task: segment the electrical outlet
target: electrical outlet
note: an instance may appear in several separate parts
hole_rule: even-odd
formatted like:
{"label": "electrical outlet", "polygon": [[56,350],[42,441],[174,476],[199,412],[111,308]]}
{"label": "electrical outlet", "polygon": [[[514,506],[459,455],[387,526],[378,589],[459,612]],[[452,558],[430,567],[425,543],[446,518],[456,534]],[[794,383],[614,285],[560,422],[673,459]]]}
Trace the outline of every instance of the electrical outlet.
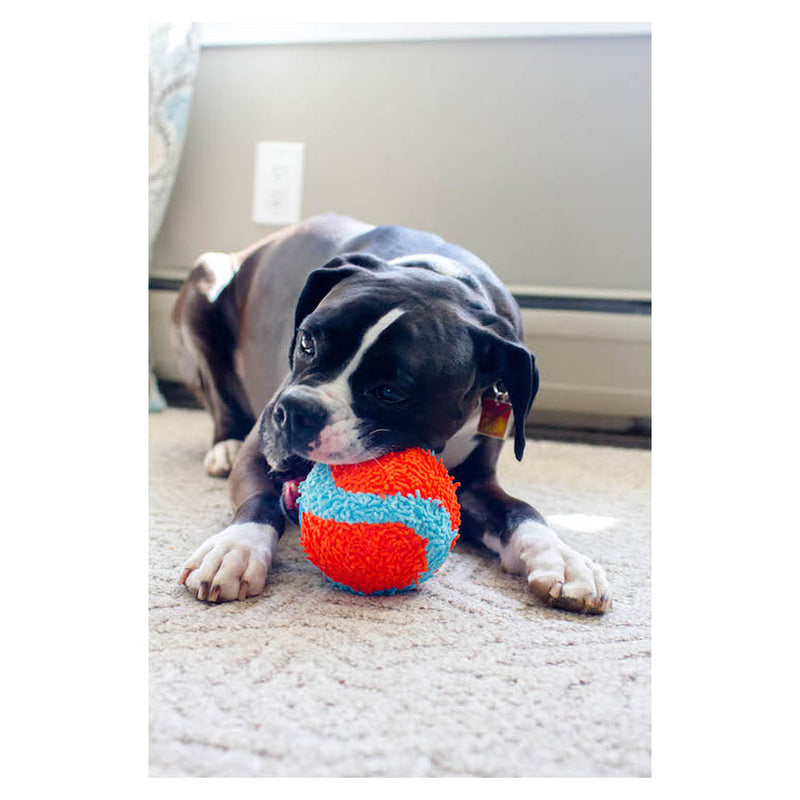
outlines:
{"label": "electrical outlet", "polygon": [[259,224],[274,225],[293,224],[301,219],[303,170],[305,144],[292,142],[258,142],[256,148],[253,206],[253,221]]}

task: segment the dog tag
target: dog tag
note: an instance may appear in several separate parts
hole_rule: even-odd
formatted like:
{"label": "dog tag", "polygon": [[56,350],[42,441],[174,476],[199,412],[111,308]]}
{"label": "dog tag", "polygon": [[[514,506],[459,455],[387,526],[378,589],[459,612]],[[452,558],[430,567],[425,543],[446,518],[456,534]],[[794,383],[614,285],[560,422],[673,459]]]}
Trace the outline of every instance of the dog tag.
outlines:
{"label": "dog tag", "polygon": [[482,402],[481,414],[478,427],[478,433],[487,436],[494,438],[501,439],[505,438],[512,409],[511,404],[500,399],[484,398]]}

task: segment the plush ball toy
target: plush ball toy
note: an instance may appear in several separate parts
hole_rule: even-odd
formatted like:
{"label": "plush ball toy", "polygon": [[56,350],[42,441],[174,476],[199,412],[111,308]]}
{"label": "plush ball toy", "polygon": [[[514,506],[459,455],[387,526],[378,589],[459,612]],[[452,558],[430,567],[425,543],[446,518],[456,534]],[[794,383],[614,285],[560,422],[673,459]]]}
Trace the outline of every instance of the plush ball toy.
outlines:
{"label": "plush ball toy", "polygon": [[432,576],[442,565],[458,537],[460,514],[455,483],[440,460],[426,450],[414,448],[357,464],[341,465],[316,464],[300,486],[299,507],[302,545],[308,558],[338,587],[360,594],[390,594],[414,588]]}

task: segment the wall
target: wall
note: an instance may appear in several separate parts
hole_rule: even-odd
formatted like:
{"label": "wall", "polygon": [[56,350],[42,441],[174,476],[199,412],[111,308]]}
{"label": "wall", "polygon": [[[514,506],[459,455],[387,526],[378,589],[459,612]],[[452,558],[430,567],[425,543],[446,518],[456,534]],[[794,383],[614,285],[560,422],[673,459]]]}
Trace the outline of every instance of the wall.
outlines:
{"label": "wall", "polygon": [[479,254],[509,283],[642,290],[650,288],[650,40],[649,36],[284,45],[206,48],[202,53],[182,163],[168,213],[153,254],[152,271],[185,270],[200,252],[241,248],[275,229],[251,222],[255,144],[263,139],[306,142],[306,163],[303,216],[334,209],[376,223],[394,222],[433,230]]}

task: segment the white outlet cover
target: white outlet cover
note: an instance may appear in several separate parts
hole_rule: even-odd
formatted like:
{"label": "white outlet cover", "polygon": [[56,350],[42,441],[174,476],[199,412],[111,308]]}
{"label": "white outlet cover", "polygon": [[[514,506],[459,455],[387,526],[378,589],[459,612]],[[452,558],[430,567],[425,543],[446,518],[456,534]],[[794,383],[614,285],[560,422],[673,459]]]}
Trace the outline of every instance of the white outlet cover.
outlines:
{"label": "white outlet cover", "polygon": [[256,150],[253,203],[253,219],[256,224],[277,225],[286,225],[298,222],[301,217],[304,158],[305,143],[269,141],[257,143]]}

